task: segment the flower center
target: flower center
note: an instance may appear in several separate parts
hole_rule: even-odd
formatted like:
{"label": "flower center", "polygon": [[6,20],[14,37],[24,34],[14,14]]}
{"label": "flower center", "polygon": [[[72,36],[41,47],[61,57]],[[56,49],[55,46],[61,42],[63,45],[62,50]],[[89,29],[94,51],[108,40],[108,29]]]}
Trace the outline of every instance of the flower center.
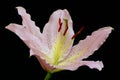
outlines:
{"label": "flower center", "polygon": [[69,37],[69,32],[68,34],[67,32],[69,28],[68,21],[68,19],[63,19],[63,23],[62,21],[59,17],[58,24],[59,28],[58,29],[59,34],[58,34],[54,45],[52,49],[52,59],[51,64],[56,65],[60,63],[58,62],[61,62],[64,58],[63,59],[64,54],[64,52],[65,54],[71,45],[75,37],[79,34],[80,34],[80,33],[83,29],[85,27],[80,28],[80,30],[72,36],[70,36],[72,38],[70,40],[66,39]]}

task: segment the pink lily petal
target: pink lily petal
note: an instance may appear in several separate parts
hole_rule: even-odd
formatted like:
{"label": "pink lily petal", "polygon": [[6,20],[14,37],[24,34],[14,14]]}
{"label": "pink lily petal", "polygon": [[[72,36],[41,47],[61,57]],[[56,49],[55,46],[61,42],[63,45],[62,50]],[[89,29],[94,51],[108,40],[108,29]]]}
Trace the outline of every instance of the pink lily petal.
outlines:
{"label": "pink lily petal", "polygon": [[[44,46],[41,45],[44,45],[40,43],[42,42],[35,36],[24,27],[20,25],[16,24],[8,24],[10,25],[6,26],[6,29],[8,29],[15,33],[17,35],[21,38],[21,41],[22,39],[24,43],[31,49],[33,49],[41,51],[43,50]],[[31,54],[30,53],[30,55],[31,55]]]}
{"label": "pink lily petal", "polygon": [[96,51],[105,41],[113,29],[112,27],[105,27],[98,29],[98,30],[93,32],[91,36],[87,36],[86,39],[82,40],[80,40],[78,44],[72,47],[69,57],[76,55],[80,55],[79,60],[81,60],[88,57],[94,53],[94,51]]}
{"label": "pink lily petal", "polygon": [[23,26],[27,28],[27,30],[29,30],[32,34],[41,39],[41,34],[40,29],[36,26],[34,21],[31,20],[31,16],[27,13],[26,14],[26,10],[22,7],[16,7],[18,11],[18,13],[22,18],[23,21],[22,22]]}
{"label": "pink lily petal", "polygon": [[[58,30],[60,26],[59,21],[60,18],[62,25],[61,30],[63,34],[65,30],[66,29],[64,19],[67,19],[68,21],[68,27],[69,27],[66,34],[66,39],[67,39],[65,43],[67,46],[67,42],[72,39],[70,38],[73,36],[74,32],[72,27],[73,25],[72,26],[72,21],[70,16],[67,10],[58,10],[56,11],[51,15],[49,20],[47,24],[45,26],[43,30],[44,39],[45,38],[47,39],[45,39],[48,44],[48,46],[50,49],[51,51],[51,49],[56,42],[56,38],[57,38],[59,34]],[[72,44],[71,45],[72,47]]]}
{"label": "pink lily petal", "polygon": [[[23,20],[23,25],[13,24],[15,23],[9,24],[9,25],[4,28],[6,28],[10,30],[16,34],[24,41],[27,46],[31,49],[31,48],[34,49],[38,50],[42,52],[48,52],[48,50],[45,45],[46,44],[41,43],[45,40],[42,40],[42,34],[41,34],[39,29],[35,24],[30,18],[30,15],[26,13],[25,9],[21,7],[17,7],[18,12],[21,16]],[[29,54],[32,55],[34,54]]]}
{"label": "pink lily petal", "polygon": [[[113,28],[111,27],[106,27],[102,28],[92,33],[92,35],[87,37],[85,40],[81,40],[77,45],[73,46],[73,48],[72,48],[70,53],[67,58],[68,59],[63,60],[63,62],[62,62],[58,65],[62,66],[63,69],[65,68],[63,67],[65,64],[67,67],[66,66],[66,70],[67,68],[71,70],[69,67],[71,66],[68,66],[67,65],[72,64],[74,64],[73,70],[74,70],[81,65],[83,65],[81,63],[82,59],[86,58],[93,54],[93,52],[99,48],[103,43],[111,32]],[[88,67],[89,65],[92,69],[93,65],[92,67],[89,63]],[[102,69],[98,67],[99,71],[100,70]],[[75,64],[78,63],[80,64]],[[97,69],[96,65],[95,66]]]}
{"label": "pink lily petal", "polygon": [[[98,69],[100,72],[104,66],[103,65],[102,61],[76,61],[78,62],[74,62],[67,65],[60,66],[56,66],[57,68],[66,69],[64,70],[69,70],[73,71],[76,70],[81,66],[87,66],[92,69]],[[72,66],[71,67],[71,65],[72,65]]]}

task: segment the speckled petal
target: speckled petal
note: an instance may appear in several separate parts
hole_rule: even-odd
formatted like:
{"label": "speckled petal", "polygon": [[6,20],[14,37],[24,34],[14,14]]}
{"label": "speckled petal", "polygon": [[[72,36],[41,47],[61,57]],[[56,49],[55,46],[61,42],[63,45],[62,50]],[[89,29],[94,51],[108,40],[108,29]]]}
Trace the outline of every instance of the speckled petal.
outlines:
{"label": "speckled petal", "polygon": [[87,66],[92,69],[98,69],[100,72],[104,66],[103,65],[102,61],[77,61],[79,62],[74,62],[67,65],[60,66],[56,66],[56,68],[60,68],[65,70],[69,70],[73,71],[78,69],[79,67],[83,66]]}

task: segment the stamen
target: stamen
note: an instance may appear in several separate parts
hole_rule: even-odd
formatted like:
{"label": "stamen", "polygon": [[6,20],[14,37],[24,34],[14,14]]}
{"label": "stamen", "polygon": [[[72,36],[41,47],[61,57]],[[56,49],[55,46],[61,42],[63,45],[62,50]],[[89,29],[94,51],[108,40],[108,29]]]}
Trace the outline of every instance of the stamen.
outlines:
{"label": "stamen", "polygon": [[65,36],[67,32],[68,28],[68,20],[66,19],[64,19],[65,23],[65,26],[66,28],[63,34],[63,36]]}
{"label": "stamen", "polygon": [[73,35],[71,39],[74,39],[77,35],[81,33],[84,28],[84,26],[82,26],[78,32]]}
{"label": "stamen", "polygon": [[59,27],[58,31],[59,33],[62,27],[62,23],[60,17],[58,23],[59,21]]}

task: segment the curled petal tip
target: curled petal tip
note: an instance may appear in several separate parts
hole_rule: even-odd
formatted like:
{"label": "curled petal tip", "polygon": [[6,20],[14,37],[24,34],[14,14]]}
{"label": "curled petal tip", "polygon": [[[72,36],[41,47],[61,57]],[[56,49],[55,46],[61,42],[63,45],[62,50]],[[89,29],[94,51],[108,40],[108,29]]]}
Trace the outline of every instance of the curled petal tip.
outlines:
{"label": "curled petal tip", "polygon": [[110,30],[114,30],[114,28],[110,26],[109,27]]}
{"label": "curled petal tip", "polygon": [[110,33],[113,29],[114,31],[114,28],[110,26],[104,28],[106,28],[106,31],[110,31]]}
{"label": "curled petal tip", "polygon": [[19,26],[21,26],[13,23],[12,23],[8,25],[4,28],[14,32],[16,31],[16,27],[15,26],[19,27],[20,28]]}
{"label": "curled petal tip", "polygon": [[101,71],[102,70],[104,66],[102,62],[103,61],[99,61],[98,60],[99,64],[98,70]]}
{"label": "curled petal tip", "polygon": [[25,10],[23,7],[19,6],[18,7],[14,7],[19,11],[21,9]]}
{"label": "curled petal tip", "polygon": [[22,15],[26,13],[26,11],[23,7],[19,6],[15,8],[17,9],[19,15]]}
{"label": "curled petal tip", "polygon": [[103,61],[86,61],[84,62],[85,64],[83,65],[87,65],[89,68],[94,69],[98,69],[100,72],[104,66],[102,62]]}
{"label": "curled petal tip", "polygon": [[18,6],[14,8],[18,9],[24,9],[24,8],[20,6]]}

